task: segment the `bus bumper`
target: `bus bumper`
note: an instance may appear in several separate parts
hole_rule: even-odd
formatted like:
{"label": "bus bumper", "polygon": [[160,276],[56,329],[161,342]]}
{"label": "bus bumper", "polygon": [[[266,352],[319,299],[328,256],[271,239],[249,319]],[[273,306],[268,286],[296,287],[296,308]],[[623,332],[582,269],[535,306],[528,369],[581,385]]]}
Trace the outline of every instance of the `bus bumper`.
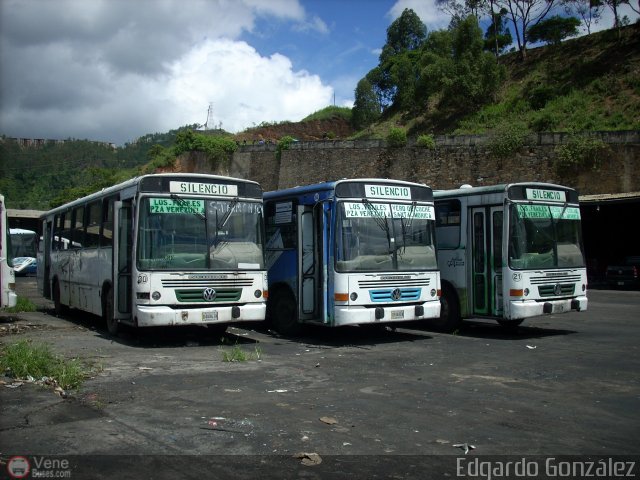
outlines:
{"label": "bus bumper", "polygon": [[571,299],[563,299],[543,301],[528,300],[526,301],[510,301],[510,313],[506,318],[514,320],[555,313],[564,313],[572,311],[583,311],[587,310],[588,300],[586,296],[582,296]]}
{"label": "bus bumper", "polygon": [[137,306],[136,316],[137,326],[142,327],[187,325],[200,325],[224,323],[233,323],[247,321],[260,321],[265,319],[266,309],[266,303],[250,303],[242,305],[213,308],[202,308],[186,309],[172,308],[165,306],[145,306],[141,305]]}
{"label": "bus bumper", "polygon": [[340,305],[336,305],[334,311],[334,326],[340,326],[366,324],[387,323],[418,320],[436,318],[440,316],[440,301],[433,301],[431,302],[425,302],[419,305],[410,305],[398,306],[388,305],[375,307],[371,307]]}
{"label": "bus bumper", "polygon": [[11,308],[16,306],[17,304],[17,294],[13,291],[9,290],[11,291],[8,291],[8,300],[7,307]]}

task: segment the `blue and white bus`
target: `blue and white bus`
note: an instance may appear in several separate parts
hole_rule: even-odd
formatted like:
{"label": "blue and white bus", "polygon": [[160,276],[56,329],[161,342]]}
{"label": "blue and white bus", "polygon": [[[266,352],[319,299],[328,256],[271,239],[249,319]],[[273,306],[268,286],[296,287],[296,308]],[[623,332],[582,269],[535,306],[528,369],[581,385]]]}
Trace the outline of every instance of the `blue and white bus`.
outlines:
{"label": "blue and white bus", "polygon": [[285,334],[297,334],[303,324],[332,326],[379,324],[438,318],[440,313],[440,278],[437,266],[435,238],[435,217],[432,188],[422,184],[387,179],[349,179],[265,193],[266,253],[269,287],[267,317],[278,331]]}
{"label": "blue and white bus", "polygon": [[458,189],[434,192],[437,220],[438,260],[442,277],[442,317],[434,324],[441,329],[449,331],[456,329],[462,320],[468,318],[483,318],[495,320],[505,326],[518,326],[524,319],[547,314],[587,310],[587,275],[581,229],[581,219],[577,192],[572,188],[546,183],[517,183],[478,187],[464,186]]}

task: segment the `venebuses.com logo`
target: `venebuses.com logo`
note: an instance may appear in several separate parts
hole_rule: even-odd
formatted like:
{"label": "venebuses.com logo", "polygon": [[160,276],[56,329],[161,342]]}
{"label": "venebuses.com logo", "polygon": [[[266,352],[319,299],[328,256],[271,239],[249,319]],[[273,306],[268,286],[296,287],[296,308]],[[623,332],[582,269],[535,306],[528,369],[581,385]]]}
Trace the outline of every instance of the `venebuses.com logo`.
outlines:
{"label": "venebuses.com logo", "polygon": [[33,457],[30,459],[24,456],[12,456],[7,463],[6,468],[10,478],[17,479],[22,479],[27,478],[30,474],[30,478],[71,478],[70,461],[67,459],[40,457]]}

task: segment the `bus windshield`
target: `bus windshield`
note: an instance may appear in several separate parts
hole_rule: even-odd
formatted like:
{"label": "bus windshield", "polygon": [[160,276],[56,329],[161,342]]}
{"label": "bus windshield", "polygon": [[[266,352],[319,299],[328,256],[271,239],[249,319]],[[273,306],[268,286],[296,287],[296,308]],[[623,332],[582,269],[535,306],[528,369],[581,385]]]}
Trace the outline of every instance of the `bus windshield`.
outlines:
{"label": "bus windshield", "polygon": [[511,204],[510,209],[509,252],[509,264],[512,269],[553,268],[585,267],[581,230],[580,213],[578,206],[527,204]]}
{"label": "bus windshield", "polygon": [[262,224],[263,220],[262,203],[243,201],[237,198],[229,200],[218,200],[174,197],[146,197],[141,200],[139,220],[137,251],[138,268],[142,270],[198,270],[263,269],[264,265]]}
{"label": "bus windshield", "polygon": [[413,204],[373,203],[366,200],[362,202],[342,202],[338,210],[336,242],[336,272],[401,271],[432,270],[437,268],[437,264],[434,237],[434,206]]}

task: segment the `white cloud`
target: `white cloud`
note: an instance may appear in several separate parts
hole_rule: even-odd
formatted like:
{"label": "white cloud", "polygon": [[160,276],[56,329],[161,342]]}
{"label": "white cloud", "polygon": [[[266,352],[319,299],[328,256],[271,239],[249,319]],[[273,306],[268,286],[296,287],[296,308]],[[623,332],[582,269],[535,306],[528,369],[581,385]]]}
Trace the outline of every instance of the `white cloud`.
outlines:
{"label": "white cloud", "polygon": [[277,54],[270,57],[262,57],[250,46],[245,43],[226,40],[207,41],[172,66],[170,80],[158,89],[166,91],[167,108],[172,112],[172,119],[166,119],[167,125],[187,124],[206,119],[206,111],[209,104],[213,104],[213,116],[217,123],[222,122],[223,129],[234,132],[265,121],[299,120],[314,111],[330,105],[332,89],[322,84],[320,78],[305,71],[294,72],[291,63],[286,57]]}
{"label": "white cloud", "polygon": [[332,90],[317,77],[303,70],[295,71],[290,61],[281,55],[263,56],[238,39],[243,32],[252,31],[259,16],[310,27],[322,33],[327,27],[319,18],[307,19],[298,0],[190,0],[186,2],[179,0],[0,0],[0,135],[45,138],[84,138],[124,143],[146,133],[161,132],[187,124],[204,123],[209,103],[214,104],[214,115],[227,131],[237,131],[263,121],[296,120],[330,103]]}

